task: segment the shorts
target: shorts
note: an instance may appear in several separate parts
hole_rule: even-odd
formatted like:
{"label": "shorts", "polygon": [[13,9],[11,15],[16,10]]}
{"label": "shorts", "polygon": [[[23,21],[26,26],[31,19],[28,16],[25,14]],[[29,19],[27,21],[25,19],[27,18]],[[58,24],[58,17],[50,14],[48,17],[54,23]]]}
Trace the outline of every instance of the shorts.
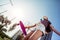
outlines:
{"label": "shorts", "polygon": [[43,34],[45,34],[45,26],[43,24],[39,24],[37,25],[36,26],[35,31],[39,30],[42,31]]}

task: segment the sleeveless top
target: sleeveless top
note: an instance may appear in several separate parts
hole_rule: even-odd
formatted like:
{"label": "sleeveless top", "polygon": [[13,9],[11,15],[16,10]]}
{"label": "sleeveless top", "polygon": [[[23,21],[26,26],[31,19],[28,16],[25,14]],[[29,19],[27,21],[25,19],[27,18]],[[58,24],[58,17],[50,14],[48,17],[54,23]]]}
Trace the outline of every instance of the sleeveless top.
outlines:
{"label": "sleeveless top", "polygon": [[41,22],[45,27],[45,31],[47,32],[51,32],[51,30],[50,26],[51,22],[47,20],[43,19],[45,20],[42,20]]}

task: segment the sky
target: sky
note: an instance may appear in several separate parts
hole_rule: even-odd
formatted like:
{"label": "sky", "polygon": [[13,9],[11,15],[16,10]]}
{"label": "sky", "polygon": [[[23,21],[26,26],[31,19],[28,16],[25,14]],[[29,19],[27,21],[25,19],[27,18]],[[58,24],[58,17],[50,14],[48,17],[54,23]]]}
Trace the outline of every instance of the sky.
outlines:
{"label": "sky", "polygon": [[[13,5],[11,5],[10,0],[0,0],[0,12],[2,12],[8,10],[7,12],[4,13],[2,13],[5,17],[8,16],[8,17],[11,20],[11,19],[15,18],[14,20],[12,20],[12,23],[16,23],[19,22],[19,20],[22,20],[23,22],[28,24],[29,23],[29,24],[34,24],[34,23],[39,22],[42,17],[42,16],[48,16],[49,19],[56,30],[58,30],[60,32],[59,28],[60,29],[60,0],[12,0]],[[56,33],[53,32],[53,35],[52,35],[52,40],[60,40],[60,36],[57,35]],[[1,6],[3,4],[3,6]],[[4,5],[4,4],[6,4]],[[26,24],[25,25],[26,25]]]}

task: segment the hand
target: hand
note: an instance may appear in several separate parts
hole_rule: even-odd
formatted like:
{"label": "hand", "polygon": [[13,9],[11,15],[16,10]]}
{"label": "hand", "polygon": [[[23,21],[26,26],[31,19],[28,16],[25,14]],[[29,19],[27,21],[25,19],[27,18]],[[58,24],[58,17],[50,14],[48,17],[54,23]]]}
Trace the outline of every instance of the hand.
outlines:
{"label": "hand", "polygon": [[60,31],[58,35],[60,36]]}

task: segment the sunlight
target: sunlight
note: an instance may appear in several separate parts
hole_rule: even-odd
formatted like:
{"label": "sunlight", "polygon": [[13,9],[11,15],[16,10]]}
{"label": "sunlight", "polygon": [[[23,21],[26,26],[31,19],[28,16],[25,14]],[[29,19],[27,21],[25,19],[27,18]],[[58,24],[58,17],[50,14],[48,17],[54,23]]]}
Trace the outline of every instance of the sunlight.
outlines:
{"label": "sunlight", "polygon": [[20,21],[18,20],[23,20],[25,18],[26,14],[24,12],[26,11],[22,8],[24,7],[12,6],[14,7],[10,8],[10,12],[12,16],[16,17],[17,20]]}
{"label": "sunlight", "polygon": [[[26,14],[24,13],[24,9],[16,6],[14,6],[10,8],[8,14],[10,16],[14,16],[9,18],[11,18],[11,19],[15,18],[12,23],[14,24],[15,23],[19,22],[21,19],[24,23],[25,19],[24,21]],[[8,37],[12,37],[19,29],[20,31],[20,27],[16,27],[14,30],[10,32],[9,32],[4,33],[10,36]],[[12,32],[12,36],[11,33],[11,32]],[[11,25],[10,24],[10,26],[11,26]],[[17,29],[18,29],[18,30],[17,31]]]}

